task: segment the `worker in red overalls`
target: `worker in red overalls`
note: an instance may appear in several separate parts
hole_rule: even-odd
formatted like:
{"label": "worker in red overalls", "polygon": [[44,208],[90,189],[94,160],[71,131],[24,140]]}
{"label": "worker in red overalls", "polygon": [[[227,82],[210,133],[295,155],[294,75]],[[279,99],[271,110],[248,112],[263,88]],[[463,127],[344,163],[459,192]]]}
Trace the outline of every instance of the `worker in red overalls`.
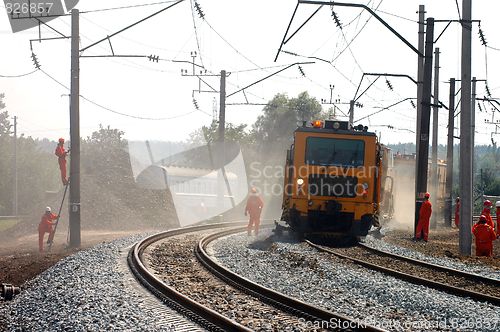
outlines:
{"label": "worker in red overalls", "polygon": [[500,237],[500,201],[497,201],[495,205],[496,207],[496,212],[497,224],[497,228],[496,235],[497,233],[497,238]]}
{"label": "worker in red overalls", "polygon": [[430,219],[432,212],[432,205],[429,200],[431,194],[427,192],[424,196],[425,199],[420,208],[419,213],[419,218],[416,230],[416,236],[415,238],[418,242],[421,238],[423,232],[423,239],[426,243],[428,241],[429,225]]}
{"label": "worker in red overalls", "polygon": [[476,256],[482,256],[493,257],[493,242],[496,238],[495,232],[493,228],[487,224],[487,218],[485,215],[481,215],[478,222],[473,226],[472,231],[476,239]]}
{"label": "worker in red overalls", "polygon": [[458,197],[456,198],[455,215],[455,224],[458,229],[459,227],[460,213],[460,198]]}
{"label": "worker in red overalls", "polygon": [[64,138],[59,138],[59,142],[55,150],[55,154],[58,158],[59,165],[61,174],[61,178],[63,185],[67,185],[68,184],[66,166],[66,157],[68,153],[64,148]]}
{"label": "worker in red overalls", "polygon": [[252,187],[245,209],[245,216],[249,215],[249,222],[247,228],[247,233],[250,237],[251,233],[253,227],[255,231],[255,235],[258,235],[260,223],[260,217],[262,209],[264,204],[263,201],[258,193],[256,188]]}
{"label": "worker in red overalls", "polygon": [[52,228],[55,224],[54,220],[56,220],[58,216],[52,213],[50,207],[46,207],[45,213],[42,217],[38,227],[39,237],[39,252],[43,252],[44,233],[49,233],[49,235],[52,231]]}
{"label": "worker in red overalls", "polygon": [[486,217],[486,222],[488,225],[494,229],[495,229],[495,225],[492,218],[491,213],[492,202],[489,200],[485,200],[483,204],[484,207],[482,213],[480,213]]}

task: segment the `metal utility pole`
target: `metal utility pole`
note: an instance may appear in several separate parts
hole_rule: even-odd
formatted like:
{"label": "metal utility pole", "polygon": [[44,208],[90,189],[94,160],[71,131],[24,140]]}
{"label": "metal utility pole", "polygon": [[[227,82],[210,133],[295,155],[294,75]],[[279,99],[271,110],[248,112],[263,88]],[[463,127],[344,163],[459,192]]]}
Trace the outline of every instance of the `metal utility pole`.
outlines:
{"label": "metal utility pole", "polygon": [[[436,202],[439,185],[438,168],[438,115],[439,93],[439,56],[440,52],[438,47],[435,51],[434,81],[434,89],[433,112],[433,117],[432,124],[433,122],[432,133],[432,153],[431,182],[431,186],[432,196]],[[437,215],[441,213],[438,209],[437,203],[431,219],[431,227],[436,228],[437,219]]]}
{"label": "metal utility pole", "polygon": [[13,217],[18,215],[18,177],[17,156],[17,116],[14,116],[14,126],[13,124],[14,130],[13,155],[13,176],[14,174],[13,181],[13,200],[12,213]]}
{"label": "metal utility pole", "polygon": [[[425,39],[425,6],[420,4],[418,14],[419,14],[418,29],[418,52],[419,50],[417,65],[417,105],[416,128],[416,155],[418,156],[419,152],[420,140],[420,132],[421,122],[422,106],[423,84],[424,60],[423,53],[424,55]],[[415,197],[418,197],[417,182],[417,176],[415,176]],[[415,162],[415,174],[418,174],[418,166]]]}
{"label": "metal utility pole", "polygon": [[354,112],[355,100],[350,100],[349,117],[349,127],[351,128],[353,125],[354,121]]}
{"label": "metal utility pole", "polygon": [[81,243],[80,221],[81,216],[80,201],[80,146],[79,101],[79,46],[79,9],[72,9],[71,13],[72,21],[71,48],[71,81],[70,104],[70,137],[71,143],[70,166],[70,174],[69,182],[70,189],[69,206],[70,247],[79,247]]}
{"label": "metal utility pole", "polygon": [[454,120],[455,98],[455,78],[450,78],[449,105],[448,131],[447,144],[447,161],[446,178],[445,201],[445,225],[451,228],[452,222],[452,199],[453,177],[453,170],[454,148],[453,144],[454,140]]}
{"label": "metal utility pole", "polygon": [[219,161],[217,181],[217,206],[222,209],[224,205],[224,182],[225,174],[224,170],[225,162],[225,117],[226,95],[226,71],[221,69],[220,84],[220,104],[219,119],[218,136],[219,154],[218,159]]}
{"label": "metal utility pole", "polygon": [[461,66],[461,104],[460,125],[461,129],[460,136],[460,191],[461,203],[460,214],[459,237],[459,246],[460,254],[470,256],[472,238],[471,231],[473,196],[472,198],[473,182],[472,178],[473,150],[474,143],[472,133],[471,94],[471,35],[472,29],[471,14],[472,0],[463,0],[462,7],[462,43]]}
{"label": "metal utility pole", "polygon": [[[474,152],[475,132],[475,114],[476,94],[476,89],[477,81],[476,77],[472,77],[471,98],[471,129],[472,143],[473,141],[472,148],[472,156],[474,156]],[[474,157],[473,160],[473,167],[472,174],[474,174]],[[472,178],[473,182],[473,186],[474,184],[474,177]]]}
{"label": "metal utility pole", "polygon": [[416,188],[417,192],[415,208],[415,237],[416,235],[416,229],[418,222],[420,208],[424,200],[424,196],[427,190],[428,157],[429,147],[429,131],[430,123],[431,101],[432,67],[433,57],[432,52],[433,52],[434,18],[428,17],[426,25],[425,56],[423,82],[422,101],[421,103],[422,109],[419,142],[420,144],[417,156]]}
{"label": "metal utility pole", "polygon": [[226,98],[226,72],[225,70],[221,70],[220,92],[220,103],[219,122],[219,126],[218,131],[219,133],[218,137],[220,142],[224,142],[225,126],[225,110],[226,102],[225,104]]}

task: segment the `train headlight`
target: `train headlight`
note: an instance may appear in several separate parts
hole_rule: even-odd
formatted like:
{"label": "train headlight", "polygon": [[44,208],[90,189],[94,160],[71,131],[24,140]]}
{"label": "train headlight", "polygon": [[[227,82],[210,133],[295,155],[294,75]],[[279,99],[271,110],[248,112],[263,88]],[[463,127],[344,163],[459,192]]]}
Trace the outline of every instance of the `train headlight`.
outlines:
{"label": "train headlight", "polygon": [[333,125],[334,130],[335,129],[339,129],[340,127],[340,123],[338,122],[334,122]]}
{"label": "train headlight", "polygon": [[323,122],[320,120],[316,120],[312,122],[312,126],[315,128],[322,128],[323,126]]}
{"label": "train headlight", "polygon": [[302,178],[298,178],[300,179],[297,179],[297,184],[300,186],[304,184],[304,180]]}

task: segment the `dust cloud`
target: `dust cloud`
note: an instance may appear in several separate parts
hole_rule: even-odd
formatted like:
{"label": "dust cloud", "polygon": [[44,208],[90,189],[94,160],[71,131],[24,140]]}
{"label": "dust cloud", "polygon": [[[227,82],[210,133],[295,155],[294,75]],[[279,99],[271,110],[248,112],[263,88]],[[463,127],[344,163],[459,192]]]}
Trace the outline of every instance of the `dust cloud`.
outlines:
{"label": "dust cloud", "polygon": [[392,176],[394,180],[394,187],[393,191],[394,203],[394,217],[386,226],[387,228],[408,231],[412,232],[414,227],[414,219],[415,201],[414,197],[415,193],[415,178],[414,173],[406,172],[396,167]]}

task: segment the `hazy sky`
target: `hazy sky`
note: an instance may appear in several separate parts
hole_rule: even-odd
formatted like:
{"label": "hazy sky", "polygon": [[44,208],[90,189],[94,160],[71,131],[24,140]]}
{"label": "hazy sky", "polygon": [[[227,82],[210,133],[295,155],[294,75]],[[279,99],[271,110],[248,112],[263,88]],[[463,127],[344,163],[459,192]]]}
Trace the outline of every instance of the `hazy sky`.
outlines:
{"label": "hazy sky", "polygon": [[[281,53],[276,63],[274,59],[297,2],[293,0],[197,0],[205,15],[205,21],[193,9],[194,1],[186,0],[174,7],[114,37],[111,41],[115,54],[132,55],[158,55],[161,60],[157,63],[141,58],[81,58],[81,95],[93,102],[80,100],[81,136],[88,136],[100,123],[124,130],[128,139],[183,140],[194,130],[210,123],[214,107],[218,107],[219,93],[197,92],[199,82],[197,77],[181,77],[181,69],[193,70],[191,65],[172,61],[192,61],[191,52],[197,51],[196,64],[204,66],[208,74],[219,74],[222,69],[231,73],[227,79],[227,96],[232,93],[295,62],[316,61],[301,66],[305,76],[294,66],[246,90],[246,96],[240,92],[227,98],[227,121],[237,124],[242,123],[253,124],[264,106],[228,105],[234,103],[265,103],[278,93],[286,93],[291,98],[306,90],[315,98],[330,100],[330,84],[334,85],[333,100],[340,99],[338,106],[345,113],[348,109],[348,102],[354,95],[363,72],[405,74],[416,78],[417,55],[367,12],[356,8],[334,7],[343,29],[336,27],[329,6],[325,6],[283,47],[283,51],[327,60],[331,63]],[[0,92],[5,92],[8,114],[19,117],[19,132],[36,137],[56,138],[69,136],[69,91],[47,75],[69,88],[70,82],[70,40],[33,42],[33,49],[43,70],[18,78],[5,77],[25,74],[34,71],[29,40],[38,38],[38,28],[12,34],[6,14],[0,14]],[[488,79],[488,85],[493,97],[499,97],[500,41],[498,16],[500,5],[499,0],[477,0],[473,2],[472,19],[481,20],[481,27],[490,48],[482,47],[478,34],[478,23],[474,24],[472,34],[473,56],[472,74],[479,79]],[[425,4],[427,16],[440,20],[458,20],[457,0],[425,0],[359,0],[354,2],[366,4],[416,47],[418,26],[418,5]],[[85,47],[173,3],[152,1],[154,5],[85,13],[80,16],[81,48]],[[414,142],[415,110],[408,101],[365,119],[361,122],[380,132],[384,143]],[[394,91],[388,89],[384,78],[380,78],[359,101],[365,107],[356,109],[355,121],[403,99],[416,96],[416,85],[406,78],[389,78]],[[449,77],[460,77],[461,32],[459,23],[452,23],[436,43],[441,52],[440,99],[448,105]],[[77,6],[82,12],[148,3],[143,0],[81,0]],[[483,112],[477,111],[477,125],[476,144],[488,144],[495,126],[483,123],[493,115],[491,107],[481,105]],[[313,5],[300,5],[290,32],[295,31],[318,7]],[[50,26],[66,35],[70,35],[70,16],[50,21]],[[103,55],[112,54],[107,41],[86,50],[82,55]],[[440,144],[446,144],[447,110],[441,109],[440,114]],[[212,87],[219,90],[219,78],[215,76],[202,77]],[[42,38],[59,36],[53,31],[42,26]],[[144,120],[117,114],[113,111],[144,118],[170,118],[165,120]],[[447,23],[436,23],[435,38],[441,33]],[[485,96],[485,84],[480,82],[477,89],[479,96]],[[364,78],[360,92],[368,87],[373,78]],[[201,90],[212,90],[209,86],[202,83]],[[201,109],[195,110],[193,96]]]}

